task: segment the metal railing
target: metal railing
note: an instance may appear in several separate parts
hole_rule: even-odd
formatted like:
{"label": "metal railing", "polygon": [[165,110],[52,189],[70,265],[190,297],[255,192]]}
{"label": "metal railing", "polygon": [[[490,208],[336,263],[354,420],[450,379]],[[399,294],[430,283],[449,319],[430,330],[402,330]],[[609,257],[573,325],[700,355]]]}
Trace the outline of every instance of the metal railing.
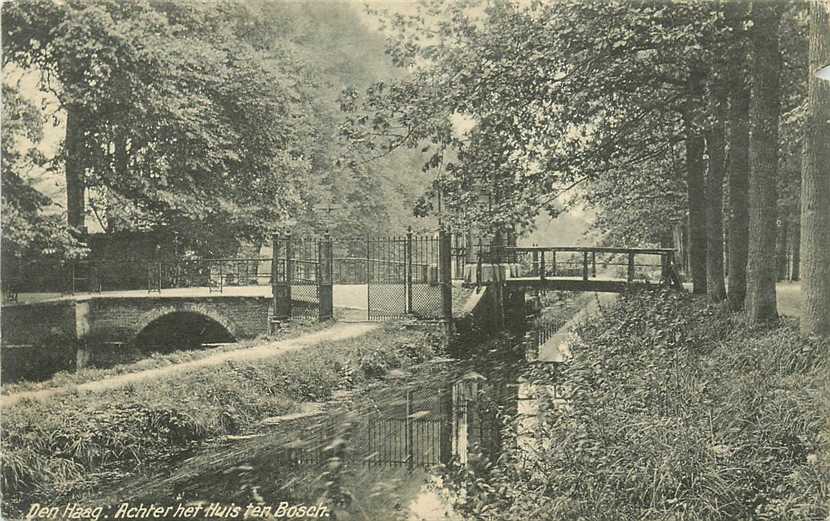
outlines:
{"label": "metal railing", "polygon": [[271,258],[218,258],[216,259],[182,259],[175,261],[148,263],[147,268],[147,290],[151,292],[159,292],[164,289],[206,287],[212,292],[221,292],[225,287],[234,286],[266,286],[270,284],[271,278],[270,268]]}
{"label": "metal railing", "polygon": [[528,247],[502,246],[483,250],[478,259],[478,270],[480,275],[482,263],[518,265],[520,278],[537,278],[542,281],[548,279],[574,277],[587,281],[592,279],[603,280],[615,279],[630,282],[655,280],[668,285],[679,286],[680,282],[676,271],[674,259],[675,250],[667,248],[630,248],[608,247],[552,246],[534,246]]}

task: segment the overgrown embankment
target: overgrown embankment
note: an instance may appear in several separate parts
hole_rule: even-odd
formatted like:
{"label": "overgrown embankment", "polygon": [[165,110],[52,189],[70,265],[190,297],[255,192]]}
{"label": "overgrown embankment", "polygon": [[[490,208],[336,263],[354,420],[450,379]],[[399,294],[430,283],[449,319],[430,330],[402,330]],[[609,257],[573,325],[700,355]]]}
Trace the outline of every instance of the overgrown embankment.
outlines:
{"label": "overgrown embankment", "polygon": [[214,437],[248,430],[263,418],[297,411],[303,402],[329,400],[334,390],[346,389],[380,377],[392,368],[404,368],[428,359],[437,353],[440,342],[430,331],[390,324],[364,336],[328,343],[251,362],[236,361],[186,372],[174,379],[156,380],[131,385],[103,394],[67,395],[40,402],[24,400],[2,412],[2,468],[3,514],[13,517],[30,502],[69,495],[99,479],[121,476],[139,466],[149,467]]}
{"label": "overgrown embankment", "polygon": [[[190,349],[185,346],[175,345],[175,340],[171,340],[171,345],[162,352],[144,352],[138,349],[121,346],[122,353],[109,355],[111,359],[117,359],[118,363],[94,363],[90,366],[75,370],[59,371],[44,381],[24,381],[12,383],[3,382],[0,386],[0,396],[11,395],[82,385],[86,383],[99,381],[125,374],[133,374],[214,357],[220,353],[250,349],[264,344],[287,340],[306,335],[332,327],[332,322],[305,322],[295,321],[283,325],[278,331],[270,335],[219,346],[197,349]],[[63,345],[56,350],[66,351]]]}
{"label": "overgrown embankment", "polygon": [[785,322],[766,328],[747,328],[740,315],[729,314],[687,294],[664,291],[644,291],[628,294],[577,329],[580,339],[572,346],[573,360],[558,373],[541,368],[532,375],[536,381],[559,383],[571,392],[567,407],[546,402],[546,419],[539,427],[539,444],[505,453],[497,463],[483,463],[452,474],[454,486],[464,490],[456,509],[476,519],[521,520],[531,519],[582,520],[656,519],[824,519],[828,514],[830,472],[827,445],[828,436],[827,341],[801,340],[793,323]]}

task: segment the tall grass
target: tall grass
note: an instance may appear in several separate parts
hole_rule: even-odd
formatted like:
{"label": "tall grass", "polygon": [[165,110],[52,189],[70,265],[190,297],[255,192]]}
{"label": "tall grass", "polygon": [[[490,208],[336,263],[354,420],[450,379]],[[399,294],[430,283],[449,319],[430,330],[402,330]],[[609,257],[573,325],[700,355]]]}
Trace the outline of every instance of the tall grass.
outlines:
{"label": "tall grass", "polygon": [[49,498],[98,473],[113,471],[122,472],[164,460],[208,438],[250,430],[263,418],[297,411],[303,402],[329,400],[334,390],[347,388],[379,377],[388,370],[418,363],[434,355],[439,341],[430,331],[405,328],[390,324],[365,336],[327,343],[249,363],[236,362],[184,372],[179,378],[133,384],[104,394],[70,394],[43,401],[22,401],[3,411],[0,432],[2,436],[2,464],[3,515],[17,514],[31,502]]}
{"label": "tall grass", "polygon": [[533,370],[532,379],[562,384],[571,391],[566,407],[547,400],[545,420],[539,424],[537,444],[506,451],[497,463],[453,474],[459,509],[477,519],[636,520],[826,519],[830,494],[827,436],[827,341],[799,339],[795,325],[788,322],[750,329],[739,315],[730,315],[688,295],[661,290],[630,293],[579,328],[579,341],[571,348],[574,358],[558,375],[545,369]]}

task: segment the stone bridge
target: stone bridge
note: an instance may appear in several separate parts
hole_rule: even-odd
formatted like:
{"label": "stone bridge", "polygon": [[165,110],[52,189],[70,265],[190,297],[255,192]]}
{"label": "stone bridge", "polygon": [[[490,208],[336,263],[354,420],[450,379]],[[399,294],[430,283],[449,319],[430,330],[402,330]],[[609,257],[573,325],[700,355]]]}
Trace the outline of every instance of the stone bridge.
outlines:
{"label": "stone bridge", "polygon": [[123,346],[133,347],[143,336],[151,335],[154,328],[167,325],[162,334],[183,335],[170,341],[193,342],[187,335],[194,336],[210,332],[222,341],[236,341],[268,333],[270,308],[272,304],[270,292],[257,295],[226,293],[202,295],[190,289],[189,294],[149,294],[144,291],[133,291],[65,296],[38,302],[8,304],[3,306],[1,320],[3,365],[15,365],[15,360],[28,359],[27,350],[44,348],[63,351],[64,360],[74,359],[76,368],[87,364],[93,353],[107,347],[117,349]]}

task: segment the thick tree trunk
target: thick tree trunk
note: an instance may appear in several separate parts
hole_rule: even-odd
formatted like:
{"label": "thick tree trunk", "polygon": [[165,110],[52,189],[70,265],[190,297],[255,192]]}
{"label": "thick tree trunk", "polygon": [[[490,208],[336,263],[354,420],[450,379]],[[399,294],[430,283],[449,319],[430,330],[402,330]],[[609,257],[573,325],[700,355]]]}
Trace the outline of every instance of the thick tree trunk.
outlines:
{"label": "thick tree trunk", "polygon": [[67,199],[67,224],[82,233],[85,233],[85,189],[83,151],[83,129],[82,118],[78,110],[70,106],[67,111],[65,145],[65,172]]}
{"label": "thick tree trunk", "polygon": [[810,8],[808,119],[805,135],[805,153],[802,168],[801,217],[801,259],[802,301],[800,327],[802,335],[830,336],[830,80],[817,79],[814,72],[830,63],[830,0],[812,0]]}
{"label": "thick tree trunk", "polygon": [[695,103],[701,99],[702,93],[702,73],[694,68],[689,72],[688,85],[688,95],[690,100],[684,112],[687,182],[689,237],[689,262],[693,286],[693,293],[705,295],[707,287],[706,266],[706,206],[703,157],[704,149],[704,139],[695,121],[693,113]]}
{"label": "thick tree trunk", "polygon": [[[749,115],[750,91],[746,84],[743,65],[746,60],[747,54],[742,46],[735,45],[733,52],[729,71],[729,152],[727,160],[728,182],[728,238],[728,305],[730,310],[737,311],[743,308],[746,291],[746,273],[748,246],[748,222],[749,132]],[[737,30],[742,26],[742,7],[737,1],[727,4],[733,25]]]}
{"label": "thick tree trunk", "polygon": [[752,8],[752,92],[751,115],[749,217],[749,248],[747,270],[747,292],[745,304],[749,324],[777,319],[776,291],[775,287],[776,277],[777,188],[778,152],[778,124],[780,109],[780,68],[781,60],[778,44],[778,33],[782,6],[775,2],[754,2]]}
{"label": "thick tree trunk", "polygon": [[723,243],[723,184],[725,163],[724,152],[724,124],[722,113],[725,104],[721,93],[716,91],[712,93],[713,98],[712,109],[713,124],[707,135],[708,166],[706,180],[706,231],[707,235],[706,250],[706,268],[707,294],[712,302],[722,302],[726,296],[724,280]]}

